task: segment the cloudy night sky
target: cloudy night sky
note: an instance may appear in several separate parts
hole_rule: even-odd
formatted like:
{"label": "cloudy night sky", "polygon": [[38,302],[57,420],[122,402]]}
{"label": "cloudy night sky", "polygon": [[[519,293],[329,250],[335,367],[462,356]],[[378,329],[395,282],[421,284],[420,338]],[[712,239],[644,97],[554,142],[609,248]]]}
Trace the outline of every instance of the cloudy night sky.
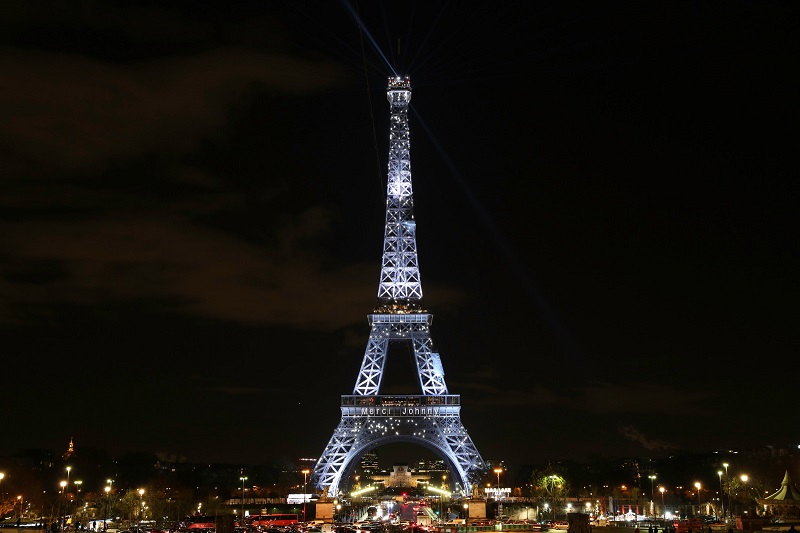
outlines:
{"label": "cloudy night sky", "polygon": [[[117,453],[146,450],[189,462],[265,463],[276,457],[319,457],[340,419],[339,396],[352,393],[369,334],[366,316],[376,303],[383,237],[388,137],[387,77],[394,73],[411,76],[411,159],[424,306],[434,314],[432,336],[451,392],[462,396],[462,420],[483,457],[515,464],[599,456],[662,456],[676,452],[795,445],[800,441],[795,415],[800,255],[797,236],[798,8],[797,2],[571,2],[184,1],[13,1],[0,4],[2,87],[0,91],[0,334],[6,414],[0,455],[31,447],[65,450],[69,441]],[[400,358],[388,365],[384,393],[416,393],[411,361]],[[410,453],[386,449],[384,461],[410,461],[425,453],[419,447]]]}

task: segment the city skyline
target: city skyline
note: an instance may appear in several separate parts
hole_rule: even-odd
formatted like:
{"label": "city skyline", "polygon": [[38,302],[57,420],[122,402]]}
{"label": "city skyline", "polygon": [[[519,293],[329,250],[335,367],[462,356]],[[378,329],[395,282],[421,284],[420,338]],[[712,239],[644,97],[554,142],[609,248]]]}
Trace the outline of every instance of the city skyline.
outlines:
{"label": "city skyline", "polygon": [[[154,461],[141,454],[115,458],[98,454],[98,450],[82,450],[71,441],[69,449],[58,461],[39,462],[45,457],[32,450],[15,458],[14,465],[1,460],[0,477],[6,495],[20,494],[15,498],[5,500],[6,521],[14,520],[15,507],[28,523],[64,509],[59,502],[64,496],[76,513],[65,512],[84,523],[103,517],[124,517],[133,509],[139,509],[144,496],[149,510],[146,518],[169,521],[186,515],[186,510],[203,507],[208,512],[233,514],[252,505],[299,504],[298,491],[306,482],[307,466],[313,459],[301,457],[295,465],[176,464]],[[768,449],[742,455],[732,452],[670,458],[663,461],[647,461],[642,458],[605,460],[586,465],[569,463],[547,466],[528,465],[523,473],[496,467],[477,488],[487,501],[494,500],[498,485],[518,503],[551,501],[552,493],[534,488],[537,479],[558,478],[563,485],[561,512],[570,512],[570,501],[582,508],[587,501],[598,503],[605,514],[660,514],[664,510],[682,515],[746,516],[752,511],[760,516],[761,498],[774,499],[775,506],[768,506],[775,517],[785,516],[786,505],[793,506],[797,501],[782,500],[780,496],[794,481],[800,454],[795,450]],[[362,493],[365,484],[386,486],[375,494],[381,498],[387,494],[409,496],[436,495],[443,464],[418,464],[422,469],[396,467],[392,473],[377,468],[377,454],[362,460],[363,470],[354,471],[343,502]],[[252,491],[252,497],[260,499],[244,503],[236,496],[245,490]],[[716,468],[716,479],[707,477],[709,465]],[[441,482],[445,490],[450,487],[445,475]]]}
{"label": "city skyline", "polygon": [[[339,398],[352,392],[369,333],[366,316],[375,307],[384,221],[388,131],[387,76],[410,75],[415,90],[410,109],[411,163],[424,304],[434,317],[432,332],[452,393],[461,395],[461,417],[481,455],[509,461],[577,459],[798,445],[796,433],[780,405],[791,402],[791,389],[774,375],[792,367],[799,343],[790,316],[798,296],[794,204],[797,34],[789,29],[793,5],[781,2],[654,5],[620,2],[588,7],[522,2],[466,9],[444,2],[343,3],[302,9],[292,2],[223,4],[209,1],[119,5],[92,0],[76,8],[59,4],[46,11],[22,4],[0,6],[8,26],[1,55],[7,64],[1,203],[0,332],[8,368],[2,388],[14,412],[0,455],[31,447],[59,448],[67,438],[116,453],[145,450],[192,462],[259,464],[261,458],[294,455],[318,458],[340,417]],[[404,354],[393,354],[383,383],[386,392],[410,393],[412,368]]]}
{"label": "city skyline", "polygon": [[[680,495],[687,486],[715,495],[719,489],[752,491],[756,494],[772,494],[786,482],[796,484],[800,454],[796,448],[784,449],[770,447],[746,452],[718,451],[699,454],[676,455],[663,459],[640,457],[599,458],[591,463],[582,464],[571,461],[558,461],[539,464],[507,465],[504,461],[488,460],[486,477],[478,485],[488,487],[500,486],[524,492],[534,476],[555,473],[565,479],[571,491],[601,490],[613,492],[620,488],[645,497],[649,485],[651,492],[662,488],[673,497]],[[152,460],[147,453],[140,452],[114,457],[101,450],[76,446],[71,442],[67,453],[54,455],[46,450],[35,449],[23,450],[12,458],[0,457],[0,479],[11,493],[41,485],[46,495],[49,485],[68,486],[94,493],[112,484],[115,489],[136,491],[158,479],[174,477],[172,483],[186,483],[199,489],[208,485],[226,487],[232,482],[234,487],[245,475],[253,487],[285,494],[296,492],[298,483],[306,483],[305,473],[316,460],[312,458],[285,459],[254,465],[171,462],[167,459]],[[388,474],[398,466],[406,466],[414,478],[425,479],[426,474],[434,473],[436,481],[446,468],[443,461],[420,458],[405,462],[381,462],[379,453],[371,452],[363,457],[342,488],[346,494],[356,485],[366,483],[384,483],[389,479]],[[448,485],[457,481],[443,479],[441,483]]]}

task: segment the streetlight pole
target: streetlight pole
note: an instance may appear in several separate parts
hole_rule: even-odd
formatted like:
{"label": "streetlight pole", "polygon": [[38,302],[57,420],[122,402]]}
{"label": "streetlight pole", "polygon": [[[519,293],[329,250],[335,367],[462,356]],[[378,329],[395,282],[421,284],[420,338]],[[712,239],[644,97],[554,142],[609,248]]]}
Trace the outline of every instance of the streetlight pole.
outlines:
{"label": "streetlight pole", "polygon": [[307,494],[306,496],[307,488],[307,477],[310,472],[310,469],[303,469],[302,472],[304,476],[303,495],[303,522],[307,522],[306,508],[306,504]]}
{"label": "streetlight pole", "polygon": [[[107,524],[110,507],[110,494],[111,488],[108,484],[104,489],[106,496],[106,509],[104,523],[104,531],[107,531]],[[107,480],[110,481],[112,480]]]}
{"label": "streetlight pole", "polygon": [[697,490],[698,502],[698,511],[700,511],[701,502],[700,501],[700,493],[701,485],[699,482],[695,482],[694,486],[695,486]]}
{"label": "streetlight pole", "polygon": [[[745,487],[745,500],[748,504],[749,502],[749,491],[746,485],[749,479],[749,476],[745,474],[746,475],[741,475],[740,478],[742,482]],[[743,508],[743,514],[748,512]]]}
{"label": "streetlight pole", "polygon": [[110,515],[110,499],[112,487],[114,480],[109,478],[107,481],[107,487],[104,489],[108,497],[107,502],[106,519],[106,523],[104,523],[104,530],[107,530],[107,523],[108,515]]}
{"label": "streetlight pole", "polygon": [[[655,481],[657,475],[653,474],[648,476],[651,482],[651,507],[654,506],[654,479]],[[654,516],[655,515],[655,511],[653,511]]]}
{"label": "streetlight pole", "polygon": [[70,473],[72,468],[71,466],[67,466],[66,468],[67,476],[65,488],[65,520],[68,513],[70,505],[70,501],[68,498],[67,494],[69,490]]}
{"label": "streetlight pole", "polygon": [[441,524],[443,520],[444,522],[443,503],[443,494],[445,489],[446,481],[446,475],[442,475],[442,483],[441,487],[442,491],[439,495],[439,520]]}
{"label": "streetlight pole", "polygon": [[244,509],[245,487],[245,481],[249,478],[245,476],[239,476],[242,483],[241,508],[241,517],[239,521],[240,523],[240,527],[244,527],[244,523],[245,515]]}
{"label": "streetlight pole", "polygon": [[664,502],[664,498],[665,488],[662,486],[658,488],[661,494],[662,504],[662,515],[665,521],[666,521],[666,511]]}
{"label": "streetlight pole", "polygon": [[[74,483],[76,490],[76,496],[75,501],[76,507],[80,507],[80,493],[81,487],[83,482],[80,480],[76,480],[72,483]],[[76,511],[76,515],[79,514],[77,510]]]}
{"label": "streetlight pole", "polygon": [[722,474],[722,470],[717,471],[720,483],[720,496],[722,515],[725,516],[724,507],[723,488],[721,478]]}
{"label": "streetlight pole", "polygon": [[144,489],[140,489],[139,488],[138,493],[140,496],[140,502],[139,523],[139,529],[141,526],[141,524],[143,517],[144,508],[143,495],[146,491]]}
{"label": "streetlight pole", "polygon": [[503,508],[501,500],[500,491],[500,475],[504,470],[501,468],[496,468],[492,471],[497,475],[496,499],[498,501],[497,514],[499,520],[503,512]]}
{"label": "streetlight pole", "polygon": [[[723,463],[723,467],[725,468],[725,473],[727,488],[728,505],[729,507],[728,514],[730,514],[731,501],[730,494],[730,480],[728,476],[728,471],[729,463],[725,462],[727,463]],[[726,522],[727,520],[727,514],[726,516]]]}
{"label": "streetlight pole", "polygon": [[[63,522],[64,513],[66,506],[66,493],[67,481],[61,481],[60,483],[62,495],[61,499],[63,506],[59,514],[60,522]],[[58,528],[62,528],[62,524],[60,523]]]}

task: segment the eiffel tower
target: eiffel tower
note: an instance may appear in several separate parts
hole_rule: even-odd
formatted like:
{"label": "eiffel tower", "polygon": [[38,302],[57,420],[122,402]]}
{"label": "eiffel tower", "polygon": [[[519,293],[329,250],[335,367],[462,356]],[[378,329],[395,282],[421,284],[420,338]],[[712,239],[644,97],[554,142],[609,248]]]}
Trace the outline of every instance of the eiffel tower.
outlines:
{"label": "eiffel tower", "polygon": [[[337,496],[363,454],[382,445],[393,443],[413,443],[431,450],[444,460],[452,476],[457,491],[470,496],[474,484],[480,481],[486,466],[460,419],[460,396],[450,394],[446,385],[440,355],[434,349],[430,333],[432,317],[422,306],[422,289],[417,253],[411,177],[408,108],[411,96],[410,80],[406,77],[393,77],[388,80],[387,95],[390,106],[390,149],[389,153],[385,232],[377,306],[368,317],[371,330],[361,368],[352,395],[341,396],[341,420],[315,466],[312,478],[317,489],[331,497]],[[381,386],[389,342],[411,344],[422,395],[382,395]]]}

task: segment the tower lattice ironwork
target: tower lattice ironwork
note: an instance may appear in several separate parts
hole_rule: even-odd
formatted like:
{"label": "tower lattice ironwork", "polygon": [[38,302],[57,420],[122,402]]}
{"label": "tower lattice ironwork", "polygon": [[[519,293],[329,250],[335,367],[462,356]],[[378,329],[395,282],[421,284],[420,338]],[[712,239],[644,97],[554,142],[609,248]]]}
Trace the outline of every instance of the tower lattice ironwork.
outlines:
{"label": "tower lattice ironwork", "polygon": [[[416,444],[432,450],[444,460],[452,474],[457,490],[468,495],[485,471],[485,464],[460,419],[460,395],[449,394],[439,354],[435,351],[430,334],[432,315],[422,308],[422,290],[416,242],[411,175],[408,109],[411,96],[410,80],[406,77],[391,77],[388,84],[387,95],[391,111],[385,232],[377,306],[368,317],[371,330],[362,365],[352,395],[341,396],[342,418],[314,469],[313,478],[316,487],[330,496],[336,496],[363,454],[384,444],[403,442]],[[390,342],[412,345],[421,391],[421,395],[381,395],[381,386]]]}

